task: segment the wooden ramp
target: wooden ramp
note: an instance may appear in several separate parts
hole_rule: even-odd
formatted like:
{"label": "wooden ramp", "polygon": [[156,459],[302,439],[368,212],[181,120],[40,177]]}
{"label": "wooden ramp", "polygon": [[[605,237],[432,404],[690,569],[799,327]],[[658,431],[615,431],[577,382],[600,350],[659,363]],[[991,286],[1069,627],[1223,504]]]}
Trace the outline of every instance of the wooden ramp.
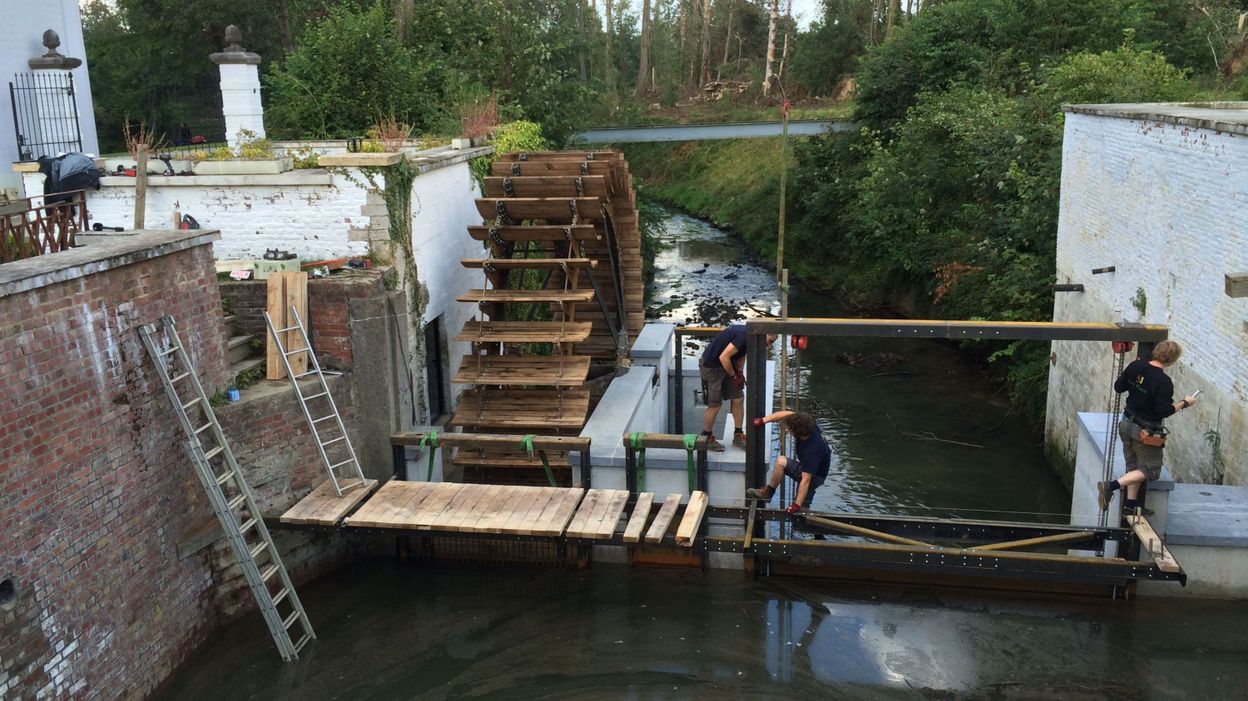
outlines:
{"label": "wooden ramp", "polygon": [[377,488],[377,480],[365,480],[362,488],[349,484],[345,484],[342,496],[337,495],[330,480],[326,480],[316,487],[304,498],[280,517],[281,523],[332,526],[337,524],[353,509]]}

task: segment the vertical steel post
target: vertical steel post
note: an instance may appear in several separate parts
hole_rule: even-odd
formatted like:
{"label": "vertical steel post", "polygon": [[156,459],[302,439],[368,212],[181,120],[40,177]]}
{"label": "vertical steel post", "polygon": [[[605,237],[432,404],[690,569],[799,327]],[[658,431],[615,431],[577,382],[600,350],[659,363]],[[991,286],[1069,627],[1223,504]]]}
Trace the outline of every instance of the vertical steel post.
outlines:
{"label": "vertical steel post", "polygon": [[393,475],[396,480],[406,480],[406,446],[402,445],[392,445],[392,457]]}
{"label": "vertical steel post", "polygon": [[752,419],[765,416],[767,403],[766,391],[767,381],[767,347],[765,334],[749,334],[747,321],[747,364],[750,370],[747,375],[747,387],[746,426],[747,430],[746,471],[748,486],[756,487],[761,485],[765,473],[766,447],[764,426],[754,426]]}
{"label": "vertical steel post", "polygon": [[581,476],[581,487],[588,490],[591,486],[591,451],[587,448],[580,450]]}
{"label": "vertical steel post", "polygon": [[696,465],[696,485],[698,490],[709,493],[709,464],[707,450],[703,441],[703,447],[697,450]]}
{"label": "vertical steel post", "polygon": [[626,488],[631,495],[636,495],[638,491],[638,481],[636,456],[634,449],[630,445],[626,445]]}
{"label": "vertical steel post", "polygon": [[681,330],[678,326],[675,331],[675,351],[673,384],[674,402],[673,433],[678,434],[684,434],[683,421],[683,347]]}

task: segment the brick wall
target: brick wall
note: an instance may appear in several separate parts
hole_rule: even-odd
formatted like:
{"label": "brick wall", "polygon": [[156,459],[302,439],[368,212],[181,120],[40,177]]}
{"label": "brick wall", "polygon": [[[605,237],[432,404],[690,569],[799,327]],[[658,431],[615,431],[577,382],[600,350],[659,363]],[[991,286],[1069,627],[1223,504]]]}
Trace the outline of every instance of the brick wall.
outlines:
{"label": "brick wall", "polygon": [[140,697],[162,679],[213,624],[212,577],[205,558],[179,559],[176,548],[189,523],[211,514],[180,447],[177,424],[137,334],[137,327],[170,313],[178,319],[184,340],[209,386],[225,379],[223,332],[210,246],[202,246],[0,298],[0,482],[0,519],[6,531],[0,558],[0,576],[15,582],[18,593],[11,609],[0,611],[0,698],[102,697],[125,690]]}
{"label": "brick wall", "polygon": [[[1248,484],[1248,300],[1227,298],[1223,288],[1224,273],[1248,270],[1248,192],[1242,172],[1248,167],[1248,136],[1151,120],[1072,114],[1066,115],[1057,256],[1057,281],[1083,283],[1086,292],[1056,294],[1054,321],[1139,322],[1169,325],[1171,338],[1183,345],[1185,355],[1170,372],[1179,395],[1203,389],[1199,404],[1168,422],[1172,432],[1166,451],[1167,465],[1180,481]],[[1071,464],[1078,433],[1076,411],[1106,411],[1111,396],[1112,355],[1107,344],[1064,342],[1053,344],[1054,364],[1050,377],[1047,419],[1048,443],[1055,458]],[[1115,265],[1115,273],[1092,275],[1091,269]],[[1220,460],[1207,436],[1221,437]],[[1132,301],[1141,294],[1143,311]]]}

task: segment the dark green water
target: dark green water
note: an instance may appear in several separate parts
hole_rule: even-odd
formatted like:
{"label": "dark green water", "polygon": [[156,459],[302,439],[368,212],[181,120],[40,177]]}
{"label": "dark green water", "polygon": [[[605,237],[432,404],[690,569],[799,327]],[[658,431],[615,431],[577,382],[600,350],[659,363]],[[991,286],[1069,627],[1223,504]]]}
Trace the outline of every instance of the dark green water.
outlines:
{"label": "dark green water", "polygon": [[[380,559],[356,564],[299,589],[319,638],[296,663],[282,664],[257,613],[226,628],[182,666],[158,699],[367,699],[845,699],[1248,699],[1248,607],[1226,602],[1140,600],[1131,602],[1007,599],[910,589],[835,588],[821,582],[748,578],[733,572],[658,571],[597,564],[589,571],[415,564]],[[816,509],[1067,521],[1068,497],[1044,462],[1037,443],[975,367],[944,345],[929,342],[816,339],[800,359],[800,381],[790,386],[818,417],[836,453],[832,473],[816,499]],[[767,311],[777,303],[769,272],[749,262],[736,241],[702,223],[674,214],[668,225],[673,246],[658,259],[664,318],[709,324]],[[826,299],[797,291],[792,315],[825,316],[840,314]]]}
{"label": "dark green water", "polygon": [[927,699],[1237,699],[1248,689],[1248,608],[1197,602],[1043,602],[959,597],[893,589],[848,594],[813,582],[772,579],[753,581],[735,573],[641,570],[601,565],[590,570],[473,568],[444,563],[427,566],[379,559],[354,565],[300,590],[320,638],[294,663],[282,664],[256,614],[230,627],[186,663],[160,698],[214,701],[218,699],[398,701],[412,699]]}

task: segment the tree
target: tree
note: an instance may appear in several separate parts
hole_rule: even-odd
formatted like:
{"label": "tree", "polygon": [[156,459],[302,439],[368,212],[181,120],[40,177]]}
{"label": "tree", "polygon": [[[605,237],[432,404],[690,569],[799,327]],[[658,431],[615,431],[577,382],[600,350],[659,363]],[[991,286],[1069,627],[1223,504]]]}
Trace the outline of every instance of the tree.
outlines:
{"label": "tree", "polygon": [[762,88],[763,95],[768,95],[771,90],[773,79],[773,67],[775,60],[775,49],[776,37],[779,14],[779,0],[770,0],[768,32],[764,78]]}
{"label": "tree", "polygon": [[613,5],[612,0],[604,0],[606,21],[605,46],[604,79],[609,88],[614,88],[615,84],[614,75],[614,61],[612,49],[612,37]]}
{"label": "tree", "polygon": [[641,95],[647,91],[646,87],[649,76],[649,58],[651,38],[651,23],[650,16],[651,0],[643,0],[642,9],[639,65],[635,89],[636,95]]}
{"label": "tree", "polygon": [[703,0],[702,30],[701,33],[701,67],[699,75],[699,86],[703,85],[709,81],[709,61],[710,37],[711,0]]}

